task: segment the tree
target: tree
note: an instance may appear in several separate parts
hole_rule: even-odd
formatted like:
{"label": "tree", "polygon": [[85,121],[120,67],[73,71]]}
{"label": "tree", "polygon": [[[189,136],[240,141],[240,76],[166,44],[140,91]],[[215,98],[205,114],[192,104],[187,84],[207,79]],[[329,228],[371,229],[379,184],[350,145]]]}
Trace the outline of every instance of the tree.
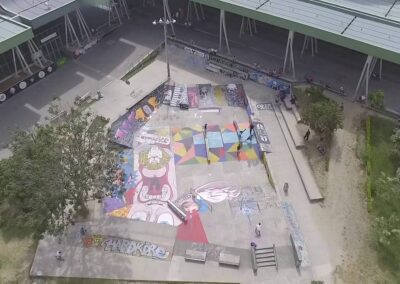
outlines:
{"label": "tree", "polygon": [[304,109],[302,119],[305,124],[309,125],[311,129],[312,129],[321,135],[325,135],[326,137],[330,137],[336,129],[343,127],[343,117],[342,113],[339,108],[337,103],[329,100],[321,100],[314,103],[310,104]]}
{"label": "tree", "polygon": [[378,91],[371,92],[368,96],[371,107],[381,110],[385,109],[384,108],[384,92],[381,90],[376,90]]}
{"label": "tree", "polygon": [[9,224],[30,230],[38,236],[46,232],[55,235],[62,233],[64,229],[71,221],[71,215],[84,207],[88,197],[95,193],[102,192],[111,185],[111,172],[113,161],[113,153],[109,151],[104,125],[99,119],[91,120],[90,115],[81,115],[73,111],[65,123],[58,126],[40,126],[32,132],[18,132],[12,144],[13,156],[0,162],[0,185],[2,189],[0,193],[2,200],[0,215],[4,225]]}

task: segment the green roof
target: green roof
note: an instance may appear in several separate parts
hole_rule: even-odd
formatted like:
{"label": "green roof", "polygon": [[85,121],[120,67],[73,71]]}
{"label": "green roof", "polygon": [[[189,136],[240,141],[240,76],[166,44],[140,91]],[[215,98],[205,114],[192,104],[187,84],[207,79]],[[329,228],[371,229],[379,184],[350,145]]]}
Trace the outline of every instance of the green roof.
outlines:
{"label": "green roof", "polygon": [[0,54],[1,54],[33,38],[33,33],[31,28],[23,24],[6,17],[0,15]]}
{"label": "green roof", "polygon": [[[353,10],[349,8],[350,0],[337,0],[335,4],[329,4],[328,1],[314,0],[193,0],[195,2],[236,14],[248,17],[263,22],[310,36],[370,55],[389,61],[400,64],[400,19],[397,21],[397,5],[390,6],[384,15],[361,9],[356,5]],[[346,6],[340,2],[347,2]],[[365,8],[370,4],[366,3]]]}

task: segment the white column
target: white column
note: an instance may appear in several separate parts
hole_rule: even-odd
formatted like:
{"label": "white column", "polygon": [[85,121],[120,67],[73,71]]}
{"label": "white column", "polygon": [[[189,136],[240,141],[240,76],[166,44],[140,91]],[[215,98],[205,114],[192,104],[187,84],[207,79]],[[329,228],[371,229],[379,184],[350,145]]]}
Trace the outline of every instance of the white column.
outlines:
{"label": "white column", "polygon": [[288,69],[288,71],[293,73],[293,77],[295,78],[295,69],[294,62],[293,45],[294,31],[290,30],[288,34],[288,38],[285,55],[283,68],[283,72],[286,72],[287,68],[286,70],[287,63],[289,63]]}
{"label": "white column", "polygon": [[18,71],[16,61],[15,52],[15,48],[12,48],[13,62],[14,64],[15,76],[18,76]]}
{"label": "white column", "polygon": [[365,93],[367,99],[368,97],[369,81],[371,73],[371,64],[374,59],[374,56],[368,55],[362,71],[355,91],[354,98],[356,98],[362,84],[365,83]]}
{"label": "white column", "polygon": [[30,74],[31,75],[33,74],[23,55],[18,46],[16,46],[15,49],[17,56],[19,60],[24,71]]}
{"label": "white column", "polygon": [[205,19],[205,15],[204,11],[203,6],[202,4],[199,4],[200,8],[200,11],[203,22]]}
{"label": "white column", "polygon": [[222,33],[224,33],[225,40],[226,46],[229,55],[230,54],[231,54],[230,50],[229,45],[226,28],[225,16],[225,12],[224,10],[220,10],[220,34],[219,43],[219,47],[220,53],[222,50]]}

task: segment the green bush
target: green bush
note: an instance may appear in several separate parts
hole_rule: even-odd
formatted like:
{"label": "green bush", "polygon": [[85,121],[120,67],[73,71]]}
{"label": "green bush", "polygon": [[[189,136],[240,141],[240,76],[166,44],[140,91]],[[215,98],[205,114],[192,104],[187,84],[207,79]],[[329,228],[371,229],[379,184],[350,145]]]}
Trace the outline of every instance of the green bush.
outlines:
{"label": "green bush", "polygon": [[373,197],[372,190],[371,175],[372,171],[371,158],[371,118],[372,117],[368,116],[366,122],[366,149],[367,155],[366,153],[367,158],[367,162],[366,166],[367,176],[366,188],[367,202],[368,210],[369,212],[372,208],[372,195]]}
{"label": "green bush", "polygon": [[329,100],[321,100],[316,102],[309,105],[304,109],[302,119],[304,123],[310,126],[310,128],[317,132],[319,134],[325,136],[325,138],[330,138],[334,131],[339,128],[343,128],[343,114],[340,110],[337,103],[333,101]]}
{"label": "green bush", "polygon": [[393,147],[392,151],[395,157],[396,158],[400,158],[400,129],[396,129],[391,137],[391,142],[393,143]]}
{"label": "green bush", "polygon": [[384,109],[384,93],[382,90],[379,90],[369,93],[368,97],[369,97],[370,106],[377,109],[382,110]]}

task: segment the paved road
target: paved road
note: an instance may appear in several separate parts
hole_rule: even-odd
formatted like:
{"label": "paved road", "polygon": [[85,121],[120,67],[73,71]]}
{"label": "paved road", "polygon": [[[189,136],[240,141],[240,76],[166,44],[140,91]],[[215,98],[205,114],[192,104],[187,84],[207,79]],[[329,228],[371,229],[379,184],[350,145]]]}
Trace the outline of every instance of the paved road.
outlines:
{"label": "paved road", "polygon": [[142,29],[133,19],[117,30],[77,60],[71,60],[63,67],[46,79],[41,81],[9,100],[5,103],[0,105],[0,131],[1,135],[0,140],[0,149],[4,147],[9,143],[12,133],[17,129],[28,129],[36,123],[42,122],[47,114],[48,104],[54,97],[60,97],[63,103],[67,105],[72,105],[74,99],[77,95],[81,95],[93,90],[99,89],[113,80],[121,78],[126,72],[148,52],[159,44],[161,37],[161,30],[149,24],[151,31]]}

